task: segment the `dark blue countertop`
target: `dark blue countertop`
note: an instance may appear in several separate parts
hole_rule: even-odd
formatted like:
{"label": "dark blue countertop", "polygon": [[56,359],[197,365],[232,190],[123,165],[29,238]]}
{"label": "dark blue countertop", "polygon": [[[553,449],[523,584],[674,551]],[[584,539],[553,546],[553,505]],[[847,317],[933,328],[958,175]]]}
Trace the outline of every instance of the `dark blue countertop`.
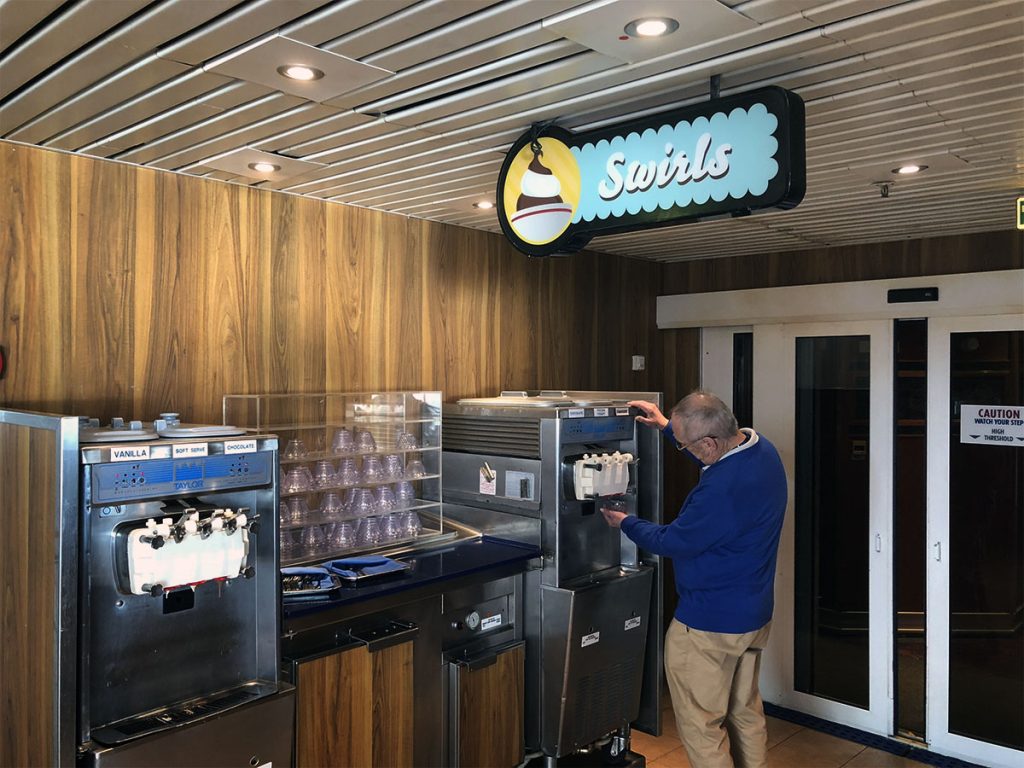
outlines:
{"label": "dark blue countertop", "polygon": [[312,614],[344,608],[352,605],[426,587],[472,575],[485,575],[490,571],[497,577],[527,570],[530,561],[541,556],[540,550],[534,546],[484,535],[479,538],[459,540],[440,548],[408,553],[395,559],[411,564],[411,570],[399,575],[388,575],[358,586],[347,586],[335,591],[330,598],[312,602],[284,603],[282,616],[285,622]]}

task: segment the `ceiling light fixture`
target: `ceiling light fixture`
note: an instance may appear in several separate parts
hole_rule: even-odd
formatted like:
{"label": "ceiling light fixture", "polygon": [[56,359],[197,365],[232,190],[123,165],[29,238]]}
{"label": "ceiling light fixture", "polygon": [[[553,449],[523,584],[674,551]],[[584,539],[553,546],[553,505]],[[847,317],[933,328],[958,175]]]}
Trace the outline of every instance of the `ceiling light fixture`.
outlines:
{"label": "ceiling light fixture", "polygon": [[488,210],[494,208],[494,203],[487,200],[482,200],[473,204],[474,207],[483,210]]}
{"label": "ceiling light fixture", "polygon": [[255,162],[248,164],[248,168],[259,173],[273,173],[280,170],[281,166],[266,162]]}
{"label": "ceiling light fixture", "polygon": [[636,19],[630,22],[625,26],[624,31],[631,37],[651,38],[656,37],[661,37],[670,34],[678,29],[679,23],[674,19],[666,17],[659,18],[644,18]]}
{"label": "ceiling light fixture", "polygon": [[908,164],[894,169],[893,168],[892,173],[902,175],[909,175],[918,173],[927,169],[927,165]]}
{"label": "ceiling light fixture", "polygon": [[295,80],[304,81],[311,81],[318,80],[324,77],[324,72],[318,69],[309,66],[296,64],[278,66],[277,72],[284,77]]}

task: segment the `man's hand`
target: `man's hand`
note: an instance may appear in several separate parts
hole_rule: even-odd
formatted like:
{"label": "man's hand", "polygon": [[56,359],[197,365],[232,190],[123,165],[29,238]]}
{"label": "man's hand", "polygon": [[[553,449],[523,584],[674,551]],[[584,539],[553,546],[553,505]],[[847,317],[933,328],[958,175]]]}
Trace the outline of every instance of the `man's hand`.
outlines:
{"label": "man's hand", "polygon": [[662,430],[668,425],[669,421],[662,413],[658,406],[651,402],[638,400],[628,402],[629,406],[638,408],[644,413],[636,417],[637,422]]}
{"label": "man's hand", "polygon": [[600,510],[608,525],[615,529],[620,528],[622,520],[624,520],[628,515],[619,510],[607,507],[601,507]]}

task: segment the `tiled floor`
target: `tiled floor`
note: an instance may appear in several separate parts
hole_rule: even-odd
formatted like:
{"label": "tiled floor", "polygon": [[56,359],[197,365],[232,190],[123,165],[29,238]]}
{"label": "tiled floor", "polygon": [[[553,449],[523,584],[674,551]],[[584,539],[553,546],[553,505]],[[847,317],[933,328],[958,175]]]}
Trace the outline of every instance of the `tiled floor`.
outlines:
{"label": "tiled floor", "polygon": [[[923,768],[921,763],[823,733],[784,720],[768,717],[769,747],[768,755],[770,768]],[[670,704],[663,711],[663,732],[661,737],[656,738],[637,731],[632,734],[632,750],[644,755],[650,768],[692,768],[687,756],[679,740]]]}

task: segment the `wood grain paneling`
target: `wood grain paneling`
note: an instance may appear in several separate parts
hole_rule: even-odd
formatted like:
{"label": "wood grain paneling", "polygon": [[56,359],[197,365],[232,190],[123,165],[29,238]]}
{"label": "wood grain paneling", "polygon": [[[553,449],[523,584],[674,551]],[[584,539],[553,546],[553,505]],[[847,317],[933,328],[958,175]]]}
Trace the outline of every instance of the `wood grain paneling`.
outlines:
{"label": "wood grain paneling", "polygon": [[297,765],[301,768],[405,768],[412,765],[413,736],[413,642],[405,642],[373,652],[361,646],[299,664],[297,689],[296,734]]}
{"label": "wood grain paneling", "polygon": [[459,766],[463,768],[509,768],[522,762],[524,740],[524,646],[520,645],[500,654],[493,664],[479,669],[464,667],[459,670],[458,689]]}
{"label": "wood grain paneling", "polygon": [[0,499],[4,500],[0,523],[0,629],[3,639],[3,652],[0,656],[0,766],[13,768],[56,765],[54,715],[58,691],[55,664],[57,535],[59,503],[52,496],[57,481],[56,434],[8,424],[0,424]]}
{"label": "wood grain paneling", "polygon": [[0,142],[0,261],[0,341],[9,351],[10,372],[0,383],[0,404],[98,416],[150,419],[165,410],[179,411],[189,421],[219,421],[223,393],[440,389],[447,399],[494,394],[502,388],[650,388],[651,374],[630,372],[630,354],[652,355],[654,300],[660,265],[593,254],[550,260],[527,259],[498,235],[267,191]]}

